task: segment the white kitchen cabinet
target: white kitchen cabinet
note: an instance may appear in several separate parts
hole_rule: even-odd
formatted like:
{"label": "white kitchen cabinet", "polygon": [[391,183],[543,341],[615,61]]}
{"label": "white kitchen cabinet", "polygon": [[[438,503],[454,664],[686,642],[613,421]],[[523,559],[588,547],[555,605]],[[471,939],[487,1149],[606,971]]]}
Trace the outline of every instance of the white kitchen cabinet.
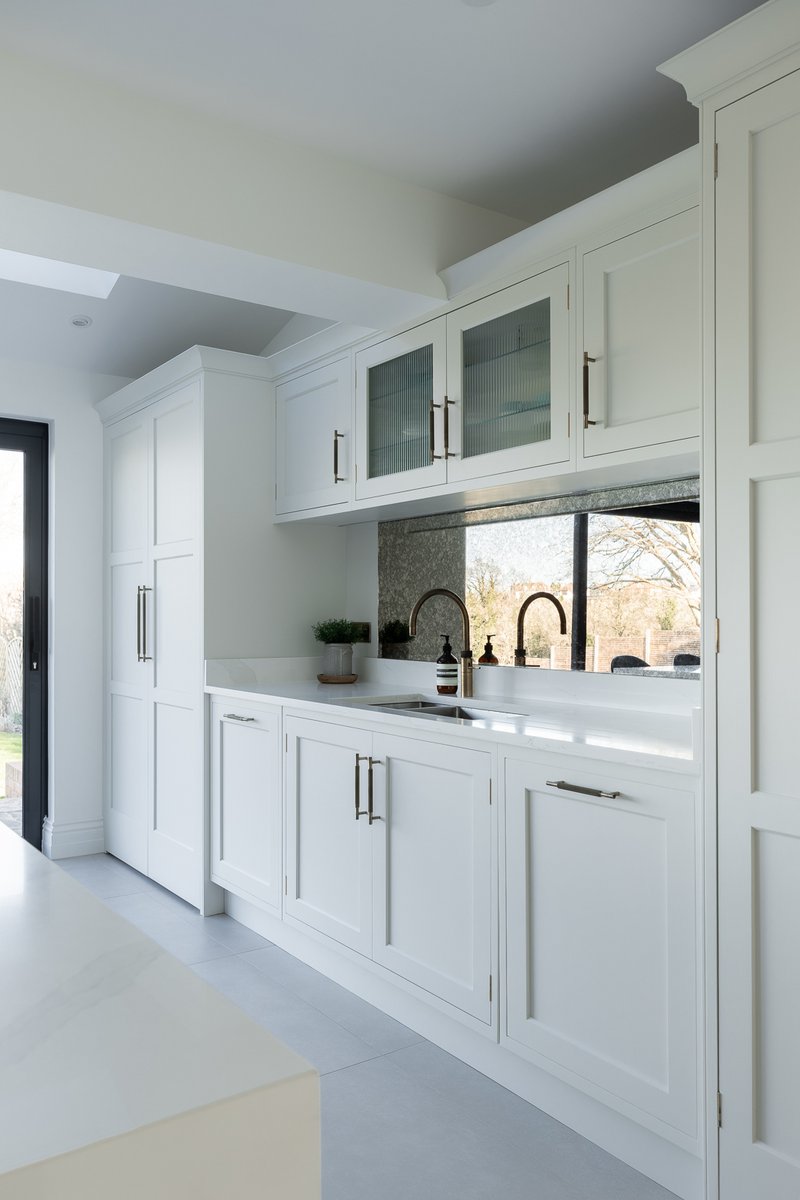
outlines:
{"label": "white kitchen cabinet", "polygon": [[279,382],[275,388],[277,443],[275,512],[284,514],[345,504],[352,498],[354,455],[352,443],[351,388],[350,359],[345,357],[308,371],[301,372]]}
{"label": "white kitchen cabinet", "polygon": [[286,797],[287,845],[285,913],[365,955],[371,951],[371,848],[367,818],[357,814],[366,809],[366,794],[362,784],[362,764],[369,755],[369,736],[347,726],[286,716]]}
{"label": "white kitchen cabinet", "polygon": [[98,404],[105,429],[106,661],[105,832],[107,849],[193,904],[210,910],[222,895],[207,883],[207,833],[204,797],[204,736],[203,657],[234,656],[256,647],[262,637],[270,564],[254,565],[254,550],[268,525],[270,483],[261,466],[271,440],[268,372],[262,359],[195,348]]}
{"label": "white kitchen cabinet", "polygon": [[289,715],[287,719],[287,914],[350,947],[430,994],[488,1024],[491,1020],[492,895],[491,890],[491,756],[485,752],[414,738],[392,736]]}
{"label": "white kitchen cabinet", "polygon": [[700,377],[700,260],[698,208],[690,208],[592,249],[581,256],[583,344],[581,357],[582,455],[593,466],[598,457],[621,451],[637,451],[696,437],[699,433]]}
{"label": "white kitchen cabinet", "polygon": [[660,1132],[676,1131],[690,1141],[698,1139],[698,1025],[695,824],[694,785],[689,779],[683,787],[674,776],[563,757],[510,756],[505,763],[505,1039],[508,1046],[606,1103],[659,1122]]}
{"label": "white kitchen cabinet", "polygon": [[282,888],[282,778],[280,749],[281,711],[279,707],[216,699],[211,703],[210,776],[211,834],[211,877],[214,882],[246,899],[255,899],[280,913]]}
{"label": "white kitchen cabinet", "polygon": [[570,371],[568,295],[569,269],[566,262],[392,339],[356,353],[357,500],[566,463],[570,460]]}

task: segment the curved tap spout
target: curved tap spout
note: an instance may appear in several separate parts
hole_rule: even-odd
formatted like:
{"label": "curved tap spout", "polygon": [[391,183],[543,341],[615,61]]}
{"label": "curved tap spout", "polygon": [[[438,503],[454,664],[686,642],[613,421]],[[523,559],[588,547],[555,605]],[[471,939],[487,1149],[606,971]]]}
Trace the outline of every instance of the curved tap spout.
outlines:
{"label": "curved tap spout", "polygon": [[470,640],[470,626],[469,617],[465,604],[457,594],[448,589],[440,588],[435,588],[427,591],[418,599],[411,612],[409,620],[409,632],[412,637],[417,634],[417,619],[421,608],[428,599],[436,595],[446,596],[455,602],[459,609],[462,617],[463,647],[461,652],[462,666],[461,691],[463,697],[468,698],[473,695],[473,661]]}
{"label": "curved tap spout", "polygon": [[543,591],[539,591],[528,596],[523,603],[519,611],[517,622],[517,647],[515,651],[514,666],[526,667],[526,651],[524,643],[524,621],[527,610],[532,603],[538,599],[548,599],[556,608],[560,616],[561,635],[566,634],[567,628],[566,613],[560,601],[553,594]]}

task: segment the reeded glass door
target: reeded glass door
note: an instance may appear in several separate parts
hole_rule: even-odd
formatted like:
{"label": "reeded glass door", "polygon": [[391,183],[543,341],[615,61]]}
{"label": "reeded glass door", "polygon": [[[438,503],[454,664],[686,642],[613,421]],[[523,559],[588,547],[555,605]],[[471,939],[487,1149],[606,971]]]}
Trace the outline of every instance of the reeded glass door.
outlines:
{"label": "reeded glass door", "polygon": [[356,496],[361,498],[434,485],[445,481],[444,411],[446,386],[445,343],[445,320],[440,318],[358,353],[356,363],[356,389],[359,433]]}
{"label": "reeded glass door", "polygon": [[449,479],[466,479],[494,473],[556,463],[569,460],[569,407],[568,268],[565,264],[448,315],[448,408],[446,423]]}

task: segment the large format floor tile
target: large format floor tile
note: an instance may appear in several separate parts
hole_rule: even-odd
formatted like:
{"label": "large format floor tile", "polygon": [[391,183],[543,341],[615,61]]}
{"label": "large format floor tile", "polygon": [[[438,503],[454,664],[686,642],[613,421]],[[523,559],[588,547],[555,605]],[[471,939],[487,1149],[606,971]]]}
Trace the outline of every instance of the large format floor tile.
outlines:
{"label": "large format floor tile", "polygon": [[203,918],[194,908],[108,855],[62,860],[59,865],[112,908],[186,963],[199,975],[321,1071],[324,1200],[530,1200],[674,1200],[673,1195],[532,1106],[225,915]]}

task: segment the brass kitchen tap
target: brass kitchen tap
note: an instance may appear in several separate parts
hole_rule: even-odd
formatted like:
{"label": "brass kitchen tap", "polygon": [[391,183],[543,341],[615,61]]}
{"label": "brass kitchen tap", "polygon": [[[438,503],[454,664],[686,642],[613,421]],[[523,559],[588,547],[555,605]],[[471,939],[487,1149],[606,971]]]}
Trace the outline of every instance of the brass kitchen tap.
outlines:
{"label": "brass kitchen tap", "polygon": [[517,646],[515,650],[514,665],[520,667],[526,667],[526,651],[524,643],[524,620],[528,607],[537,599],[544,598],[550,601],[556,608],[560,616],[561,634],[567,634],[567,624],[565,611],[561,603],[553,594],[544,591],[540,591],[532,594],[527,597],[520,608],[517,621]]}
{"label": "brass kitchen tap", "polygon": [[465,698],[473,697],[473,657],[470,645],[470,629],[469,616],[465,605],[458,595],[448,589],[440,588],[435,588],[427,591],[419,598],[412,610],[409,620],[409,632],[412,637],[417,635],[417,618],[420,610],[425,602],[434,595],[440,595],[448,597],[453,600],[461,612],[463,629],[463,647],[461,653],[462,666],[461,679],[461,695]]}

